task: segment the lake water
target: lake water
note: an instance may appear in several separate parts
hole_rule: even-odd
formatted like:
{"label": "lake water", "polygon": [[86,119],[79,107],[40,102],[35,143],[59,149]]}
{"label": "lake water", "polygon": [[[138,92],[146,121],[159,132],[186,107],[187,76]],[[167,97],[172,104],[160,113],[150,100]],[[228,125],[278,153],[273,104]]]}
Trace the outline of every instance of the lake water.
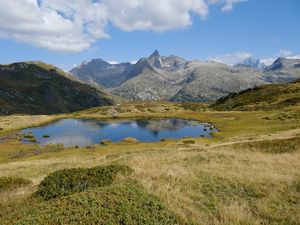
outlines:
{"label": "lake water", "polygon": [[[22,130],[22,133],[32,132],[37,142],[42,145],[51,144],[63,144],[67,147],[72,146],[87,146],[100,143],[100,141],[108,139],[117,142],[127,137],[132,137],[142,142],[156,142],[166,138],[201,137],[211,137],[210,131],[217,131],[207,123],[200,123],[196,121],[173,118],[164,119],[156,120],[152,119],[131,121],[111,122],[107,122],[91,119],[62,119],[46,125]],[[23,143],[31,143],[25,138]],[[50,137],[43,137],[46,135]]]}

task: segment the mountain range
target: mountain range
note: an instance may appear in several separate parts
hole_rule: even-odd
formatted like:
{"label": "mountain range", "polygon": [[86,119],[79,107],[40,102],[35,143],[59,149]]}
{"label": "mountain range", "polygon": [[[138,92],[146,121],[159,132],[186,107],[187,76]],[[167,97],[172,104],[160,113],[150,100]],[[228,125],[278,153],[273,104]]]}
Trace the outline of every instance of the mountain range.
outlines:
{"label": "mountain range", "polygon": [[184,102],[188,101],[199,102],[212,102],[233,92],[238,92],[264,84],[275,83],[284,83],[292,81],[300,77],[300,60],[296,59],[278,58],[272,65],[268,66],[264,65],[261,61],[251,58],[246,59],[237,65],[231,66],[211,61],[189,61],[177,56],[161,56],[157,50],[148,57],[142,58],[135,64],[127,63],[115,64],[111,64],[101,59],[95,59],[89,62],[85,62],[68,72],[82,81],[99,87],[103,87],[113,94],[132,100],[138,101],[147,100],[164,100],[178,102]]}

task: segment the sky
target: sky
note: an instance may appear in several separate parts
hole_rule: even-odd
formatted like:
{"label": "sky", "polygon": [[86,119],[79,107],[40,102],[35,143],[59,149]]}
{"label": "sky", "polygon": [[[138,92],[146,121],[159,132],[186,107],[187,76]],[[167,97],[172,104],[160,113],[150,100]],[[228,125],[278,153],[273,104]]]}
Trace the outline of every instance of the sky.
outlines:
{"label": "sky", "polygon": [[300,58],[300,0],[121,0],[0,0],[0,64],[5,64],[22,61],[43,61],[57,66],[65,70],[70,69],[84,61],[99,58],[112,62],[133,62],[142,57],[148,56],[156,49],[163,55],[177,55],[190,60],[213,60],[229,64],[235,64],[250,56],[261,59],[265,64],[270,64],[278,57]]}

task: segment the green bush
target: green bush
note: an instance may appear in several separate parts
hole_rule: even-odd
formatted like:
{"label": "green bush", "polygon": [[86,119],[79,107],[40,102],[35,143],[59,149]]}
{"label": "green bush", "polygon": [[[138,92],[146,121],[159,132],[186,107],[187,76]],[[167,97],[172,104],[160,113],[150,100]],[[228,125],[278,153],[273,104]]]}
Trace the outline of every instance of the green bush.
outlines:
{"label": "green bush", "polygon": [[13,190],[14,189],[31,184],[31,181],[23,178],[17,177],[0,177],[0,192],[5,191]]}
{"label": "green bush", "polygon": [[195,140],[183,140],[183,143],[186,144],[195,144],[196,143]]}
{"label": "green bush", "polygon": [[114,182],[118,174],[127,174],[132,171],[129,167],[122,165],[111,165],[109,166],[102,166],[90,168],[76,168],[60,170],[53,173],[44,178],[44,180],[39,184],[38,189],[35,195],[41,197],[46,200],[60,197],[69,195],[78,192],[84,191],[90,188],[101,187],[105,186],[110,185]]}
{"label": "green bush", "polygon": [[133,185],[120,183],[109,186],[95,189],[48,201],[39,201],[34,199],[18,207],[12,206],[12,209],[7,209],[8,213],[0,213],[2,216],[1,224],[46,224],[50,225],[65,224],[102,224],[113,225],[117,224],[130,225],[155,225],[164,224],[162,225],[185,224],[181,221],[159,201],[159,199],[147,193],[140,187]]}
{"label": "green bush", "polygon": [[32,132],[27,132],[29,133],[26,133],[22,136],[25,138],[29,139],[34,138],[34,136]]}
{"label": "green bush", "polygon": [[100,144],[106,146],[113,143],[113,141],[111,140],[102,140],[101,139]]}

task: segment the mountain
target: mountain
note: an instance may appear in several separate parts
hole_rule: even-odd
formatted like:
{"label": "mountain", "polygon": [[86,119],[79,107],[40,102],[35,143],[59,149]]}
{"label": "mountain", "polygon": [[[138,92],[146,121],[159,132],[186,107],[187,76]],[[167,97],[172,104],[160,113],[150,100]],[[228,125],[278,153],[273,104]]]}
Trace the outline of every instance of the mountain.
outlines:
{"label": "mountain", "polygon": [[274,84],[264,85],[251,89],[246,90],[239,93],[233,93],[216,101],[211,107],[212,109],[217,110],[265,110],[276,109],[296,105],[300,105],[300,79],[293,82],[284,84]]}
{"label": "mountain", "polygon": [[181,102],[186,102],[190,101],[199,102],[211,102],[216,100],[233,92],[238,92],[242,90],[261,85],[266,82],[262,79],[262,73],[259,71],[247,68],[238,68],[230,67],[226,65],[220,63],[212,62],[203,62],[195,61],[188,64],[183,73],[186,78],[181,89],[175,96],[171,98],[172,101]]}
{"label": "mountain", "polygon": [[182,87],[181,82],[184,78],[177,74],[176,73],[184,68],[187,62],[187,61],[179,57],[173,56],[165,57],[161,56],[157,50],[149,57],[140,59],[130,70],[130,74],[133,78],[128,80],[112,91],[113,94],[117,95],[133,100],[168,100],[174,96],[180,89]]}
{"label": "mountain", "polygon": [[249,57],[245,59],[241,62],[236,65],[236,67],[243,66],[255,69],[262,70],[266,69],[268,67],[258,59],[254,59],[253,57]]}
{"label": "mountain", "polygon": [[112,105],[114,101],[113,97],[105,92],[78,81],[62,71],[50,65],[45,64],[41,62],[21,62],[8,65],[0,65],[0,114],[12,114],[16,113],[33,114],[43,114],[66,113],[103,105]]}
{"label": "mountain", "polygon": [[179,102],[185,101],[206,102],[213,101],[234,91],[238,91],[266,83],[262,78],[262,73],[249,68],[233,68],[226,65],[214,62],[187,61],[179,57],[175,56],[163,57],[156,50],[150,57],[141,59],[134,67],[140,68],[140,73],[133,78],[128,80],[122,84],[118,88],[114,89],[112,93],[127,98],[135,100],[169,100]]}
{"label": "mountain", "polygon": [[264,70],[265,78],[268,82],[277,83],[283,83],[290,82],[298,78],[300,78],[300,60],[298,59],[290,59],[282,57],[276,59],[273,64],[268,67]]}
{"label": "mountain", "polygon": [[99,85],[109,89],[119,86],[122,83],[130,78],[131,78],[128,71],[133,65],[129,63],[113,64],[109,63],[101,59],[94,59],[89,62],[85,62],[69,71],[69,73],[74,75],[81,80],[87,83],[94,85]]}
{"label": "mountain", "polygon": [[[283,58],[277,59],[271,66],[267,67],[259,60],[250,57],[237,65],[231,66],[215,62],[197,61],[189,61],[177,56],[162,56],[156,49],[149,57],[142,58],[134,65],[128,63],[112,65],[102,60],[97,63],[93,60],[89,63],[85,63],[78,68],[71,70],[71,74],[80,74],[75,71],[81,68],[91,68],[88,70],[81,69],[81,75],[76,76],[87,83],[97,83],[97,85],[105,87],[115,95],[121,96],[128,99],[137,101],[146,100],[165,100],[179,102],[191,101],[196,102],[212,102],[233,92],[238,92],[264,84],[273,83],[284,83],[292,81],[300,77],[300,61]],[[120,69],[111,70],[113,66]],[[97,73],[97,76],[92,75]],[[92,65],[98,65],[93,67]]]}

